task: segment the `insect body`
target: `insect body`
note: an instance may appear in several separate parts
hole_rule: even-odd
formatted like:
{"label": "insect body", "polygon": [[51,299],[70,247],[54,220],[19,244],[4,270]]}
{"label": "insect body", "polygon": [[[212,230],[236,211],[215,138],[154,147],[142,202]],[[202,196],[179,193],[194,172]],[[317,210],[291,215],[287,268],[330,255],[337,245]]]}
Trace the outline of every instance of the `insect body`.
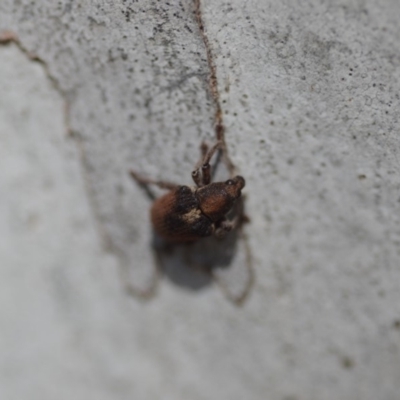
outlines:
{"label": "insect body", "polygon": [[221,237],[234,228],[238,222],[238,217],[228,221],[226,215],[232,208],[237,200],[241,195],[241,191],[245,185],[244,177],[237,176],[224,182],[211,183],[210,160],[216,150],[222,145],[218,142],[210,149],[204,144],[202,145],[203,157],[192,173],[192,177],[197,186],[181,186],[161,181],[155,181],[143,178],[131,171],[132,177],[140,183],[145,184],[152,183],[171,191],[155,201],[151,209],[151,219],[155,232],[165,240],[176,243],[196,241],[201,238],[213,235]]}

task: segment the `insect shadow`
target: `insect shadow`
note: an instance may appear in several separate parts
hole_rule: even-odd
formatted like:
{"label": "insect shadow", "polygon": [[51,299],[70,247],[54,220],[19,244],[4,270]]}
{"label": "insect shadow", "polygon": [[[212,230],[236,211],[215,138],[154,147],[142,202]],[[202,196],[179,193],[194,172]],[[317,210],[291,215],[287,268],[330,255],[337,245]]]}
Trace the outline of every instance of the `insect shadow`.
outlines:
{"label": "insect shadow", "polygon": [[[135,181],[142,187],[153,202],[151,213],[153,228],[152,246],[155,254],[158,276],[162,274],[175,284],[189,290],[198,291],[215,281],[229,300],[238,305],[242,304],[250,292],[254,280],[250,250],[242,227],[248,220],[244,212],[244,198],[240,193],[246,182],[240,175],[223,182],[210,183],[216,171],[216,164],[211,168],[210,161],[214,154],[221,150],[221,143],[217,142],[211,149],[204,142],[201,147],[202,157],[191,174],[196,186],[177,185],[169,182],[152,180],[141,176],[134,171],[130,172]],[[157,198],[150,185],[169,190],[166,194]],[[151,294],[156,290],[158,279],[155,279]]]}

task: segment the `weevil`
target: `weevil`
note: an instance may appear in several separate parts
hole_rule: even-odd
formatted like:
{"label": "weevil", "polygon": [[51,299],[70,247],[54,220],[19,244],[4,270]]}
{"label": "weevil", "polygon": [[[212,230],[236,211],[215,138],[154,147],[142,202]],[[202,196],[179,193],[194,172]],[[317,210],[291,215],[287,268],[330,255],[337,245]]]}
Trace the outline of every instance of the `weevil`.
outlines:
{"label": "weevil", "polygon": [[153,202],[150,213],[153,228],[156,233],[167,242],[178,243],[184,243],[193,242],[205,237],[213,235],[220,238],[236,227],[240,220],[240,216],[236,216],[231,220],[227,220],[227,215],[241,195],[241,191],[245,185],[244,177],[238,175],[224,182],[211,182],[211,170],[210,161],[213,156],[222,146],[222,142],[218,142],[210,148],[203,142],[202,147],[202,157],[191,174],[195,186],[178,185],[169,182],[152,180],[143,177],[131,170],[130,174],[139,184],[153,184],[170,191]]}

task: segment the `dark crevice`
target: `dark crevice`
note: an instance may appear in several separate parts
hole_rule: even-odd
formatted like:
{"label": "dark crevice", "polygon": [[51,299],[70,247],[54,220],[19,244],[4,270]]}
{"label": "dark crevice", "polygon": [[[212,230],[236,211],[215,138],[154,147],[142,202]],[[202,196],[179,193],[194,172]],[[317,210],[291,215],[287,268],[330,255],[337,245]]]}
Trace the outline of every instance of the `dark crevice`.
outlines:
{"label": "dark crevice", "polygon": [[210,93],[215,105],[215,114],[214,118],[215,124],[215,131],[216,139],[222,142],[223,156],[223,160],[232,176],[236,175],[236,168],[229,156],[225,139],[225,126],[224,126],[222,109],[220,101],[220,97],[218,88],[217,73],[213,55],[208,37],[204,25],[201,6],[201,0],[194,0],[196,20],[198,24],[199,30],[205,46],[208,65],[210,70],[209,77],[209,87]]}
{"label": "dark crevice", "polygon": [[42,68],[47,78],[55,90],[61,97],[64,104],[64,108],[63,112],[64,116],[64,124],[66,137],[70,137],[75,141],[80,158],[82,175],[85,187],[88,194],[88,200],[90,204],[90,210],[92,211],[98,232],[106,248],[109,246],[109,239],[102,225],[99,221],[101,220],[98,214],[98,209],[94,199],[93,191],[91,185],[89,184],[87,160],[82,140],[80,135],[73,131],[70,125],[70,107],[67,98],[67,93],[61,86],[56,78],[51,73],[47,62],[34,53],[28,50],[21,42],[17,35],[11,31],[2,31],[0,34],[0,46],[4,46],[15,45],[30,60],[39,64]]}
{"label": "dark crevice", "polygon": [[17,46],[17,47],[22,53],[26,55],[28,59],[41,65],[46,76],[55,90],[59,93],[63,100],[64,104],[64,108],[63,112],[64,116],[64,125],[66,129],[66,134],[69,136],[73,136],[69,121],[70,121],[69,104],[67,100],[67,95],[66,91],[62,88],[58,81],[51,73],[48,66],[47,62],[34,53],[28,50],[21,42],[18,37],[14,32],[10,31],[4,31],[0,33],[0,45],[5,46],[13,44]]}

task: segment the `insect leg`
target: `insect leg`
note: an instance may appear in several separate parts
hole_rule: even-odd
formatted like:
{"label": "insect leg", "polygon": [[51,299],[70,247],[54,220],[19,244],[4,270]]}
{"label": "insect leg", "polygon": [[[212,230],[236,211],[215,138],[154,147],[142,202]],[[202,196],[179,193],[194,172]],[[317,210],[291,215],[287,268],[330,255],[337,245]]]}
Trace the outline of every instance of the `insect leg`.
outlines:
{"label": "insect leg", "polygon": [[204,186],[203,185],[202,180],[202,176],[200,172],[200,168],[193,170],[191,174],[193,180],[198,187]]}
{"label": "insect leg", "polygon": [[197,186],[201,187],[209,184],[211,180],[211,170],[210,161],[215,152],[221,148],[222,142],[218,141],[216,144],[209,149],[207,145],[203,142],[201,146],[202,158],[197,164],[194,171],[192,173],[192,177],[195,182]]}
{"label": "insect leg", "polygon": [[220,268],[213,269],[210,271],[215,282],[220,288],[228,300],[238,306],[242,306],[252,291],[255,281],[255,272],[253,266],[253,261],[251,251],[247,237],[241,228],[239,226],[238,231],[236,256],[234,258],[228,269],[225,270]]}
{"label": "insect leg", "polygon": [[203,163],[203,161],[208,151],[209,147],[206,142],[202,142],[201,147],[200,145],[201,156],[199,161],[197,162],[191,175],[193,180],[198,187],[204,186],[203,183],[203,177],[201,173],[201,167]]}
{"label": "insect leg", "polygon": [[153,184],[163,189],[167,189],[172,190],[178,187],[179,185],[173,183],[160,180],[155,180],[143,177],[132,170],[130,170],[130,174],[133,179],[140,184],[143,185]]}

